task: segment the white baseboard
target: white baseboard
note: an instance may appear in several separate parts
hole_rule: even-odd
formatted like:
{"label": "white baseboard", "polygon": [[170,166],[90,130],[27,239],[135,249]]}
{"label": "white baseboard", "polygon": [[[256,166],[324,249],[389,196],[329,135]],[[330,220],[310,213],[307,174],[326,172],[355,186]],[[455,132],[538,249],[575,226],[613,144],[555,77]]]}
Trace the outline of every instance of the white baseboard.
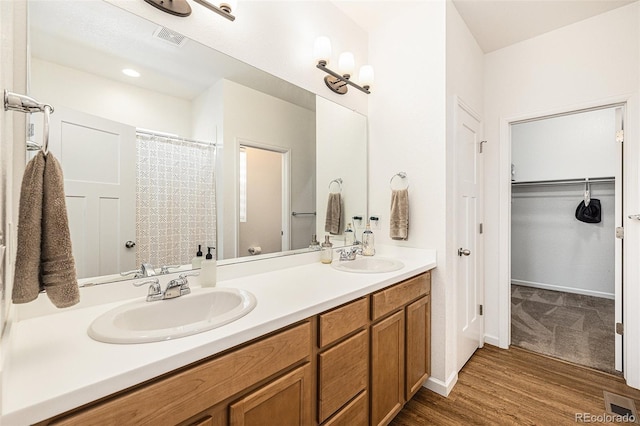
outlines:
{"label": "white baseboard", "polygon": [[423,384],[423,388],[424,387],[432,391],[437,393],[442,396],[447,397],[457,382],[458,378],[458,373],[454,372],[445,382],[431,377]]}
{"label": "white baseboard", "polygon": [[590,296],[609,299],[615,299],[615,295],[611,293],[597,291],[570,287],[566,287],[552,284],[541,283],[528,281],[523,280],[511,279],[511,283],[513,284],[542,289],[548,290],[559,291]]}
{"label": "white baseboard", "polygon": [[485,334],[484,339],[485,344],[489,344],[504,349],[508,349],[508,344],[506,348],[500,345],[500,340],[498,337]]}

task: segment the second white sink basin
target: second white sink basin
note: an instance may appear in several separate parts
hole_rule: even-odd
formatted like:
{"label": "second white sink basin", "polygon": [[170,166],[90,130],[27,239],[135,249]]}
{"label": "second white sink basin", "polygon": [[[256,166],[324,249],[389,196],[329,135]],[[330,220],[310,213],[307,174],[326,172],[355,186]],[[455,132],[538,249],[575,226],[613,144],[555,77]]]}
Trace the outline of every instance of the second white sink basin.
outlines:
{"label": "second white sink basin", "polygon": [[331,264],[335,269],[347,272],[362,273],[381,273],[395,271],[403,268],[404,264],[400,261],[396,259],[381,257],[369,257],[363,256],[351,261],[335,261]]}
{"label": "second white sink basin", "polygon": [[191,294],[167,300],[149,302],[142,300],[122,305],[107,312],[95,319],[88,329],[89,336],[95,340],[108,343],[144,343],[168,340],[195,334],[222,326],[236,320],[250,312],[256,305],[257,301],[254,295],[244,290],[231,288],[217,288],[193,288]]}

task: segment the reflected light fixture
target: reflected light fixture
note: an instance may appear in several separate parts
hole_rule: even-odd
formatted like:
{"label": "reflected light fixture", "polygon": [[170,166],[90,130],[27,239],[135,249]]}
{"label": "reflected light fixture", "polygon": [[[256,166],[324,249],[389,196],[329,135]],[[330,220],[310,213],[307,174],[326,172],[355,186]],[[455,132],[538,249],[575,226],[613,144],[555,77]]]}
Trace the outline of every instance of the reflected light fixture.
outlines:
{"label": "reflected light fixture", "polygon": [[370,94],[369,90],[374,78],[373,69],[370,65],[365,65],[360,68],[358,79],[361,85],[354,83],[351,79],[355,69],[355,61],[353,53],[349,52],[344,52],[339,55],[338,64],[338,72],[333,71],[327,67],[331,56],[331,44],[329,39],[324,36],[320,36],[315,40],[314,47],[314,58],[317,63],[317,67],[328,74],[324,79],[326,85],[334,92],[340,94],[346,94],[348,90],[349,85],[365,93]]}
{"label": "reflected light fixture", "polygon": [[215,12],[229,20],[233,21],[237,18],[231,13],[236,10],[237,6],[237,0],[222,0],[218,7],[212,1],[206,0],[194,0],[198,3]]}

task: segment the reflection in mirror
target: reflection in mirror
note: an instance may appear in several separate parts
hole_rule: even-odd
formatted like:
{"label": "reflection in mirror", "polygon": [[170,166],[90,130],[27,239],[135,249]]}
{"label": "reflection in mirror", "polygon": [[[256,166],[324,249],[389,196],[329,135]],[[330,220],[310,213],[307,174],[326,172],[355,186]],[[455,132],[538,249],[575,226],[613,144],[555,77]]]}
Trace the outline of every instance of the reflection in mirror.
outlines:
{"label": "reflection in mirror", "polygon": [[[316,113],[315,95],[105,2],[68,2],[63,9],[54,2],[30,0],[30,95],[54,105],[50,150],[60,159],[63,168],[74,251],[79,276],[91,282],[105,282],[139,276],[142,263],[151,265],[156,274],[166,265],[172,271],[191,268],[199,245],[216,247],[218,259],[248,258],[255,259],[307,250],[312,233],[324,234],[324,210],[328,192],[326,176],[341,176],[354,195],[345,197],[344,214],[366,214],[366,118],[327,101],[320,114],[330,114],[332,108],[354,114],[338,118],[340,126],[354,120],[364,124],[365,132],[337,143],[336,135],[328,136],[333,142],[320,146],[325,126],[341,127]],[[131,77],[122,73],[125,68],[138,70],[140,77]],[[266,221],[265,208],[275,206],[280,208]],[[274,190],[252,186],[272,181]],[[319,212],[315,215],[292,215],[292,212]],[[267,163],[254,153],[271,155]],[[120,273],[131,271],[130,275],[121,278]],[[354,157],[351,149],[360,150]]]}

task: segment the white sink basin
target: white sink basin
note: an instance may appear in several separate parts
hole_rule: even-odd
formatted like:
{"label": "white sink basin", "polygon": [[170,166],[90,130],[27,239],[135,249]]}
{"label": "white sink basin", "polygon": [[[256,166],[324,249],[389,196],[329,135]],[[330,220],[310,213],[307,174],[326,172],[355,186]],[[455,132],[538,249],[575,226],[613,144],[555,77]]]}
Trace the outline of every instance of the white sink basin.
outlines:
{"label": "white sink basin", "polygon": [[336,269],[341,271],[359,273],[381,273],[395,271],[403,268],[404,264],[400,261],[396,259],[380,257],[367,257],[363,256],[351,261],[336,261],[332,262],[332,266]]}
{"label": "white sink basin", "polygon": [[89,336],[95,340],[108,343],[144,343],[168,340],[195,334],[225,325],[240,318],[250,312],[256,305],[256,299],[254,295],[244,290],[229,288],[193,288],[190,294],[173,299],[150,302],[142,300],[122,305],[105,313],[94,320],[88,330]]}

